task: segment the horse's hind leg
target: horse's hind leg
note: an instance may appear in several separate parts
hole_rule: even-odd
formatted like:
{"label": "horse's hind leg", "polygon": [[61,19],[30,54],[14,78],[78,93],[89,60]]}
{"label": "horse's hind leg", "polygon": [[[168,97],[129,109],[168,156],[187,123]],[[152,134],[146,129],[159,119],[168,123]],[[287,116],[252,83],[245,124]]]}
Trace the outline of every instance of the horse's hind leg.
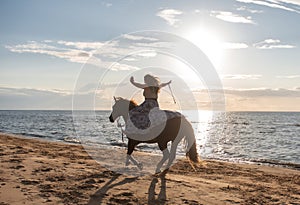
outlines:
{"label": "horse's hind leg", "polygon": [[169,159],[168,163],[166,167],[166,169],[169,169],[171,166],[176,157],[176,151],[179,143],[183,137],[184,136],[178,135],[172,143],[170,151]]}
{"label": "horse's hind leg", "polygon": [[155,173],[159,173],[161,168],[164,163],[169,157],[170,154],[168,148],[166,148],[162,151],[163,153],[163,157],[159,163],[157,165]]}

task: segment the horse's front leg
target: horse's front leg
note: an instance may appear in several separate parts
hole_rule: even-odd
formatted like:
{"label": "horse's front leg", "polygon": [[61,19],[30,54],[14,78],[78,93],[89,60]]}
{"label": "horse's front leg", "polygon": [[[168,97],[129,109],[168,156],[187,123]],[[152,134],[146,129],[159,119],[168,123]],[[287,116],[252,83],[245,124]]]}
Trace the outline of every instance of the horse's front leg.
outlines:
{"label": "horse's front leg", "polygon": [[165,161],[169,158],[170,154],[168,148],[166,148],[162,151],[163,153],[163,157],[159,163],[157,165],[155,173],[157,174],[158,173],[161,171],[161,168]]}
{"label": "horse's front leg", "polygon": [[136,159],[131,156],[131,155],[133,152],[136,145],[140,143],[139,142],[135,140],[129,139],[128,140],[128,146],[127,155],[125,163],[125,166],[128,166],[130,162],[130,161],[135,165],[141,170],[143,169],[143,167],[142,163],[139,163]]}

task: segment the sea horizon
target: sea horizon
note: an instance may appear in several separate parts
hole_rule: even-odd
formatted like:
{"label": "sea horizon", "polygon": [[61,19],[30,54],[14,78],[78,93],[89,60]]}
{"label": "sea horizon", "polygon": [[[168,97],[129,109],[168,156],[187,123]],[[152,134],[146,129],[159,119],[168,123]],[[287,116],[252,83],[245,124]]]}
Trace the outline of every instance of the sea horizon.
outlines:
{"label": "sea horizon", "polygon": [[[106,111],[104,112],[113,111],[110,109],[99,109],[95,110],[81,109],[74,110],[70,109],[0,109],[0,111]],[[201,111],[210,112],[208,111],[215,112],[250,112],[254,112],[261,113],[259,112],[274,113],[300,113],[300,111],[292,111],[286,110],[288,111],[274,110],[275,111],[267,110],[251,110],[253,111],[241,110],[224,111],[214,110],[194,110],[186,109],[183,111]],[[167,109],[162,109],[165,110]]]}

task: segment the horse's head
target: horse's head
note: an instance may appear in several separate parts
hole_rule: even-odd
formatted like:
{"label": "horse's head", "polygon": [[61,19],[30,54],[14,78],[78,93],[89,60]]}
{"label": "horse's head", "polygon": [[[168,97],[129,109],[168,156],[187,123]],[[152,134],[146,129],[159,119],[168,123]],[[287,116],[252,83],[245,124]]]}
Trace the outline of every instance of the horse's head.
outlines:
{"label": "horse's head", "polygon": [[137,105],[133,100],[129,100],[119,97],[114,97],[115,103],[112,107],[112,112],[109,118],[110,122],[114,122],[118,117],[123,116],[123,118],[127,118],[129,110],[130,110],[137,106]]}

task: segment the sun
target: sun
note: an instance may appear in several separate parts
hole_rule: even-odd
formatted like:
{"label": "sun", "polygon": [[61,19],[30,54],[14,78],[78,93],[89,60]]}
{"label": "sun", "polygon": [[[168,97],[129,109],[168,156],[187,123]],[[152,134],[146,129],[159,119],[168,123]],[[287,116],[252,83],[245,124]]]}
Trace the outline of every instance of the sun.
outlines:
{"label": "sun", "polygon": [[218,71],[222,70],[223,50],[223,43],[217,35],[213,32],[203,28],[199,28],[195,29],[191,29],[183,33],[183,37],[185,38],[194,44],[198,47],[204,52],[216,69]]}

